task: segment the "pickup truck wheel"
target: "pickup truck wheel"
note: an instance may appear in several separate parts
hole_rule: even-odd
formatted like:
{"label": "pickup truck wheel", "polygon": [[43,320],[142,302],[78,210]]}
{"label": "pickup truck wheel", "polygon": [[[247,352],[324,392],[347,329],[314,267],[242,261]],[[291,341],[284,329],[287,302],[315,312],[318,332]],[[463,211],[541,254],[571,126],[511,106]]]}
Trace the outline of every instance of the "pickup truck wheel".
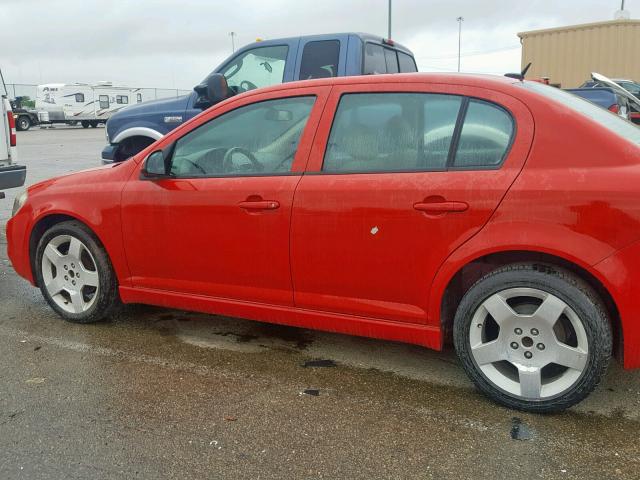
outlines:
{"label": "pickup truck wheel", "polygon": [[91,323],[99,321],[108,316],[120,304],[117,286],[117,279],[105,250],[90,230],[80,222],[70,221],[57,224],[46,231],[39,241],[36,251],[35,271],[37,282],[47,302],[65,320],[76,323]]}
{"label": "pickup truck wheel", "polygon": [[23,115],[18,117],[18,119],[16,123],[16,127],[18,131],[28,131],[31,126],[31,121],[28,116]]}
{"label": "pickup truck wheel", "polygon": [[495,401],[510,408],[533,412],[551,412],[563,410],[580,402],[597,386],[606,371],[612,350],[612,334],[607,315],[598,296],[585,282],[568,272],[548,266],[519,264],[508,266],[490,273],[478,281],[464,296],[456,313],[453,332],[455,348],[468,376],[483,393]]}

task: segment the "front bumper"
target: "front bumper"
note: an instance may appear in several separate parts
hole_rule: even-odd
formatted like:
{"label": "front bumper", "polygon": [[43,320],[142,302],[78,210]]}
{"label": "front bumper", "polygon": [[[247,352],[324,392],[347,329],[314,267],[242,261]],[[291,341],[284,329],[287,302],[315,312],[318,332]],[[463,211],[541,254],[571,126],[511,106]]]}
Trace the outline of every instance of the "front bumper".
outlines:
{"label": "front bumper", "polygon": [[622,346],[621,350],[624,368],[640,368],[640,241],[618,251],[600,262],[593,267],[605,284],[616,305],[620,319]]}
{"label": "front bumper", "polygon": [[[35,285],[35,281],[31,267],[29,251],[29,239],[30,217],[31,211],[25,206],[17,214],[8,221],[6,227],[7,249],[7,253],[13,267],[18,275],[26,279],[33,285]],[[27,208],[28,212],[23,210]]]}
{"label": "front bumper", "polygon": [[17,187],[24,185],[26,178],[26,166],[22,165],[12,165],[4,167],[0,167],[0,190]]}
{"label": "front bumper", "polygon": [[110,164],[115,162],[115,154],[119,144],[113,144],[113,143],[104,147],[101,155],[103,164]]}

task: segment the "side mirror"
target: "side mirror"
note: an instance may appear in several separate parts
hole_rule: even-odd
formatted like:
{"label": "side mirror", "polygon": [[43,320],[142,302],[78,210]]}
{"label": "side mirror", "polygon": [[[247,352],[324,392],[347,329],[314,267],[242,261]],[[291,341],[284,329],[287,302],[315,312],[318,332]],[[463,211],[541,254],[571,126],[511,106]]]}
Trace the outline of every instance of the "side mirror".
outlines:
{"label": "side mirror", "polygon": [[141,173],[144,178],[155,179],[162,178],[166,178],[170,176],[169,169],[162,150],[158,150],[150,154],[145,161],[145,163]]}
{"label": "side mirror", "polygon": [[194,105],[197,108],[202,108],[203,110],[210,107],[231,96],[229,88],[226,79],[223,74],[216,73],[212,73],[200,84],[193,88],[198,95]]}

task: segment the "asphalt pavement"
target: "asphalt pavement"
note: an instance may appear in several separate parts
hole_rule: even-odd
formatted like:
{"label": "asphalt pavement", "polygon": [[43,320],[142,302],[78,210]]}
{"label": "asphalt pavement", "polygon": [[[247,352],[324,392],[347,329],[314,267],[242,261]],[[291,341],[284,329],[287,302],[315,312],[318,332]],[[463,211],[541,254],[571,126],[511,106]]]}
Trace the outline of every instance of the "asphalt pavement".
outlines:
{"label": "asphalt pavement", "polygon": [[[0,204],[0,479],[130,479],[134,478],[297,479],[575,479],[640,479],[640,371],[624,371],[614,362],[603,385],[582,404],[560,415],[529,415],[499,407],[477,393],[464,374],[452,351],[437,353],[415,346],[311,331],[231,318],[131,305],[108,322],[84,326],[63,322],[47,305],[39,292],[15,274],[7,259],[4,228],[16,190],[12,190]],[[28,166],[28,183],[99,165],[99,153],[105,143],[104,129],[58,128],[18,132],[20,162]]]}

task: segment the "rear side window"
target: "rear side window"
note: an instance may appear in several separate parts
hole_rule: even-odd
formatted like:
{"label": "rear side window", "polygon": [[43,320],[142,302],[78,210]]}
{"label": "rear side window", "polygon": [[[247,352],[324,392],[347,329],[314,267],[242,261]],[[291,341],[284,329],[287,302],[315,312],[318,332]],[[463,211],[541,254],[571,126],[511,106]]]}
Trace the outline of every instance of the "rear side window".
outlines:
{"label": "rear side window", "polygon": [[414,58],[409,55],[402,52],[398,52],[399,69],[401,73],[406,73],[417,72],[417,69]]}
{"label": "rear side window", "polygon": [[399,73],[397,56],[395,51],[390,49],[385,48],[384,50],[386,65],[386,69],[387,73]]}
{"label": "rear side window", "polygon": [[338,72],[338,67],[340,47],[340,42],[337,40],[329,40],[327,41],[317,41],[309,42],[305,45],[302,56],[299,79],[304,80],[318,78],[323,78],[336,77]]}
{"label": "rear side window", "polygon": [[469,101],[456,152],[453,167],[464,168],[488,168],[500,166],[509,148],[514,128],[512,117],[504,110],[496,105],[479,100],[473,99]]}
{"label": "rear side window", "polygon": [[445,170],[463,97],[451,95],[404,93],[376,93],[372,94],[349,94],[342,97],[334,119],[322,169],[328,172],[385,172]]}
{"label": "rear side window", "polygon": [[100,95],[99,98],[99,104],[101,109],[108,109],[109,107],[109,96],[107,95]]}
{"label": "rear side window", "polygon": [[366,43],[365,48],[364,57],[363,74],[382,74],[387,73],[387,70],[384,49],[381,45],[370,43]]}

